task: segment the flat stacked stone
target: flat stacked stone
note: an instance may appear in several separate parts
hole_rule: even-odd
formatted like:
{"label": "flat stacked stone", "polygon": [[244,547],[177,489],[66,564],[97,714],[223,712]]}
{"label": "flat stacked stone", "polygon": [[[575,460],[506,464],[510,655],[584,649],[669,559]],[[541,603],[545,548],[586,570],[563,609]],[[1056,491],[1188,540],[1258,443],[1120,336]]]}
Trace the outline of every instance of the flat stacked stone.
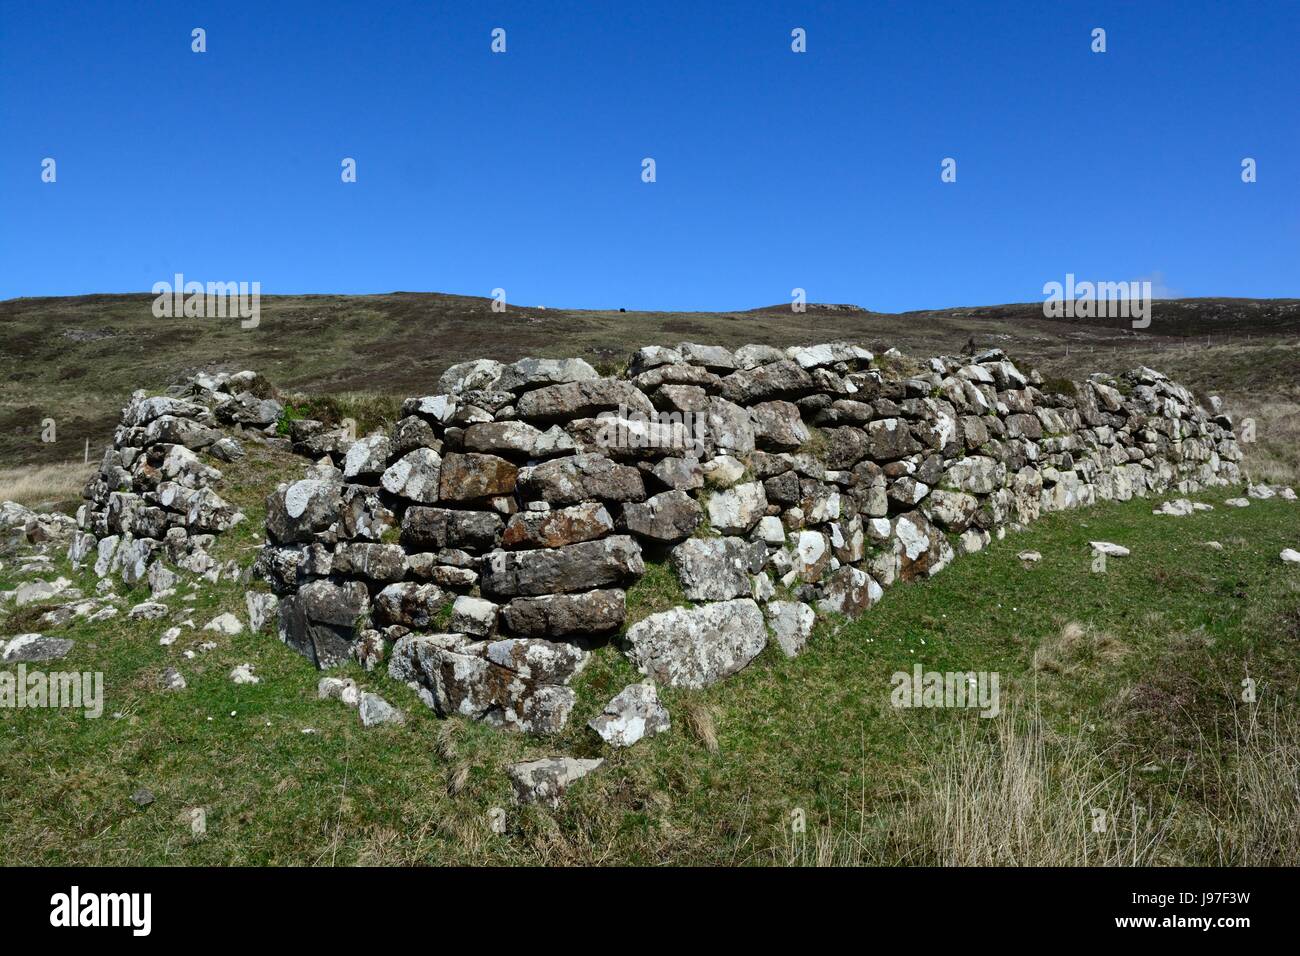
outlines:
{"label": "flat stacked stone", "polygon": [[[745,667],[772,639],[792,657],[813,637],[814,612],[853,616],[867,612],[894,583],[932,576],[956,558],[1047,512],[1173,490],[1183,493],[1240,480],[1240,449],[1222,408],[1203,409],[1190,392],[1149,368],[1053,388],[996,349],[917,362],[840,342],[782,349],[756,345],[734,350],[694,343],[642,348],[619,375],[603,376],[581,359],[480,360],[452,366],[440,377],[437,394],[408,399],[394,428],[343,444],[316,427],[300,427],[294,446],[320,459],[312,472],[278,489],[267,502],[268,541],[258,567],[281,595],[281,637],[323,667],[391,644],[390,674],[412,685],[432,708],[527,732],[550,733],[563,726],[573,705],[572,682],[594,644],[619,636],[623,649],[645,675],[663,686],[704,687]],[[642,576],[647,558],[667,562],[689,605],[651,615],[625,629],[627,591]]]}

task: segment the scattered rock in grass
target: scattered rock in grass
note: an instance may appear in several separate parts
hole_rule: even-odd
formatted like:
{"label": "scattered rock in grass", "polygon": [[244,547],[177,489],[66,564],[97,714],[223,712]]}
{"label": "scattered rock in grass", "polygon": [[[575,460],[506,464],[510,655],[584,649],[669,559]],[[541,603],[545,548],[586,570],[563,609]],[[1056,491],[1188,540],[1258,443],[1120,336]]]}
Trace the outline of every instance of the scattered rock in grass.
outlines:
{"label": "scattered rock in grass", "polygon": [[608,744],[619,747],[629,747],[644,737],[652,736],[670,729],[669,713],[659,700],[655,686],[648,683],[635,683],[627,686],[608,703],[601,714],[589,722],[589,726]]}
{"label": "scattered rock in grass", "polygon": [[367,727],[383,724],[402,724],[406,721],[404,714],[378,695],[367,692],[361,692],[359,702],[360,719],[363,725]]}
{"label": "scattered rock in grass", "polygon": [[1220,542],[1211,540],[1204,543],[1205,546],[1214,551],[1223,551],[1223,546]]}
{"label": "scattered rock in grass", "polygon": [[140,620],[159,620],[167,616],[169,609],[165,604],[150,601],[141,603],[132,607],[128,614],[131,619]]}
{"label": "scattered rock in grass", "polygon": [[1177,499],[1165,502],[1157,509],[1153,510],[1153,515],[1164,516],[1187,516],[1192,514],[1194,510],[1193,503],[1187,499]]}
{"label": "scattered rock in grass", "polygon": [[1300,552],[1293,549],[1284,549],[1279,556],[1284,563],[1293,564],[1300,564]]}
{"label": "scattered rock in grass", "polygon": [[160,561],[156,561],[148,568],[147,579],[150,586],[151,596],[156,600],[160,599],[163,594],[173,593],[178,581],[177,575],[169,569]]}
{"label": "scattered rock in grass", "polygon": [[1234,498],[1226,499],[1224,503],[1227,506],[1237,508],[1243,508],[1248,507],[1250,503],[1248,499],[1238,497]]}
{"label": "scattered rock in grass", "polygon": [[225,613],[210,621],[204,626],[204,630],[217,632],[229,636],[237,635],[243,632],[243,624],[233,613]]}
{"label": "scattered rock in grass", "polygon": [[148,806],[154,802],[156,798],[153,792],[147,788],[141,788],[133,792],[130,797],[131,801],[142,808]]}
{"label": "scattered rock in grass", "polygon": [[259,634],[268,623],[277,618],[279,600],[276,595],[266,592],[248,591],[245,596],[245,600],[250,631]]}
{"label": "scattered rock in grass", "polygon": [[318,699],[337,699],[349,706],[358,707],[360,700],[360,693],[355,681],[351,679],[331,677],[324,677],[318,683]]}
{"label": "scattered rock in grass", "polygon": [[206,809],[202,807],[192,807],[182,812],[182,823],[189,826],[191,834],[195,839],[203,839],[206,835]]}
{"label": "scattered rock in grass", "polygon": [[234,437],[226,436],[213,443],[208,450],[211,455],[221,461],[229,463],[244,457],[245,453],[241,444]]}
{"label": "scattered rock in grass", "polygon": [[254,669],[254,665],[249,663],[245,663],[235,667],[229,674],[230,680],[237,685],[254,684],[260,683],[260,678],[253,673]]}
{"label": "scattered rock in grass", "polygon": [[[15,590],[13,598],[16,607],[22,607],[30,604],[46,602],[57,596],[65,594],[69,590],[70,582],[67,578],[60,577],[53,581],[33,581],[22,584]],[[67,593],[67,597],[80,596]]]}
{"label": "scattered rock in grass", "polygon": [[187,684],[183,676],[174,668],[169,667],[163,673],[161,682],[163,689],[168,690],[177,691],[186,689]]}
{"label": "scattered rock in grass", "polygon": [[0,656],[4,662],[33,662],[57,659],[66,656],[74,646],[74,640],[48,637],[38,633],[28,633],[15,636],[6,643],[0,638],[0,644],[3,648],[3,652]]}
{"label": "scattered rock in grass", "polygon": [[558,807],[562,797],[570,785],[599,768],[604,763],[604,759],[581,759],[561,756],[517,763],[507,766],[506,771],[512,783],[516,802],[523,804],[542,803],[554,809]]}
{"label": "scattered rock in grass", "polygon": [[1113,543],[1102,541],[1091,541],[1090,545],[1094,551],[1112,557],[1121,557],[1128,556],[1132,553],[1129,548]]}
{"label": "scattered rock in grass", "polygon": [[1031,550],[1026,550],[1017,554],[1017,558],[1022,561],[1028,563],[1037,563],[1041,561],[1042,557],[1041,553]]}

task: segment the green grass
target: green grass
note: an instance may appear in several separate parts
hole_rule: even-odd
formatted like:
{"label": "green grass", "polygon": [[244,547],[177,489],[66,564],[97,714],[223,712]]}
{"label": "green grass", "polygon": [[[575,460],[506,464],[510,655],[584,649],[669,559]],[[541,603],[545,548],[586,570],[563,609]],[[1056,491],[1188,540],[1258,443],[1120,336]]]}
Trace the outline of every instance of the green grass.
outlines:
{"label": "green grass", "polygon": [[[816,833],[831,833],[852,819],[880,861],[934,763],[964,734],[981,747],[996,731],[972,712],[891,708],[890,675],[919,661],[928,670],[999,671],[1003,708],[1040,714],[1047,745],[1083,739],[1106,771],[1124,776],[1122,796],[1178,823],[1165,828],[1154,862],[1223,863],[1214,832],[1229,794],[1207,767],[1231,764],[1242,676],[1257,680],[1260,705],[1294,707],[1300,637],[1300,574],[1279,562],[1277,552],[1300,541],[1300,506],[1275,500],[1181,518],[1154,517],[1151,498],[1052,516],[921,583],[898,586],[857,622],[823,618],[804,655],[789,661],[772,646],[735,677],[701,692],[662,690],[674,729],[623,752],[610,751],[585,725],[637,673],[613,647],[601,649],[575,683],[579,699],[567,729],[555,740],[528,739],[457,719],[441,721],[384,673],[342,671],[407,711],[406,726],[362,729],[354,709],[316,698],[317,671],[268,633],[221,637],[187,631],[169,648],[157,641],[172,621],[80,623],[67,632],[79,643],[61,668],[105,673],[106,715],[98,721],[59,711],[0,711],[0,850],[10,862],[35,864],[754,863],[790,861],[788,822],[798,808]],[[559,811],[513,806],[503,765],[554,753],[607,757],[603,769],[574,786]],[[262,525],[258,503],[288,462],[261,450],[227,471],[225,494],[250,506],[249,521],[221,540],[222,555],[247,557]],[[628,597],[634,619],[680,602],[680,593],[666,564],[653,564]],[[199,626],[226,609],[244,617],[243,586],[203,586],[192,606],[172,598]],[[1135,552],[1095,575],[1087,542],[1099,538],[1126,544]],[[207,807],[207,838],[194,839],[178,816],[191,805]],[[190,686],[181,693],[159,691],[157,678],[168,665],[180,669]],[[253,663],[262,683],[236,687],[226,678],[232,666]],[[1103,638],[1060,643],[1061,629],[1072,622]],[[508,811],[508,833],[492,833],[487,812],[498,805]],[[140,786],[157,794],[153,805],[139,809],[128,798]],[[207,638],[219,647],[187,661],[181,652]],[[1025,568],[1014,555],[1025,548],[1041,551],[1043,562]],[[14,586],[14,562],[5,562],[0,589]],[[715,726],[716,752],[706,745],[705,718]],[[139,587],[124,600],[124,610],[146,595]],[[1194,496],[1214,503],[1232,492]],[[93,576],[78,579],[90,594]]]}

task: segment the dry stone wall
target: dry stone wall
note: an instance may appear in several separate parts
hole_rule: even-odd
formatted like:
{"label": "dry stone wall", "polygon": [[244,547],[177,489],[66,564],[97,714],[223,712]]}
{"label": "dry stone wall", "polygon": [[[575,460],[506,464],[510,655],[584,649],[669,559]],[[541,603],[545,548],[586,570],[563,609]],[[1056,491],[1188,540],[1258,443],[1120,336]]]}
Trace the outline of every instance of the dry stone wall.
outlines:
{"label": "dry stone wall", "polygon": [[[317,460],[304,478],[280,486],[267,502],[267,542],[254,569],[280,596],[280,638],[324,668],[353,657],[412,685],[431,708],[526,732],[551,733],[564,726],[575,700],[570,684],[596,644],[615,639],[640,671],[659,684],[703,688],[745,667],[772,640],[791,657],[809,640],[816,611],[861,615],[893,584],[930,575],[1044,512],[1239,481],[1240,454],[1231,423],[1214,399],[1206,410],[1188,390],[1149,368],[1049,387],[1036,372],[1019,370],[1000,350],[914,362],[892,350],[880,356],[846,342],[780,350],[755,344],[736,350],[690,343],[640,349],[620,375],[603,376],[582,359],[463,362],[444,373],[435,394],[408,399],[393,430],[359,438],[310,420],[292,422],[294,449]],[[647,561],[667,561],[689,603],[625,627],[627,589],[645,573]],[[114,505],[100,494],[91,520],[111,532]],[[166,417],[141,413],[140,429]]]}
{"label": "dry stone wall", "polygon": [[135,392],[124,409],[114,439],[85,487],[68,556],[75,568],[88,562],[100,578],[119,576],[128,586],[148,577],[154,592],[166,590],[175,579],[167,565],[214,580],[223,574],[240,575],[239,567],[220,567],[208,552],[216,537],[245,518],[215,490],[223,473],[203,458],[230,463],[245,454],[238,435],[274,435],[283,408],[277,400],[263,397],[271,387],[253,371],[235,374],[198,375],[170,389],[168,394],[150,396],[143,390]]}

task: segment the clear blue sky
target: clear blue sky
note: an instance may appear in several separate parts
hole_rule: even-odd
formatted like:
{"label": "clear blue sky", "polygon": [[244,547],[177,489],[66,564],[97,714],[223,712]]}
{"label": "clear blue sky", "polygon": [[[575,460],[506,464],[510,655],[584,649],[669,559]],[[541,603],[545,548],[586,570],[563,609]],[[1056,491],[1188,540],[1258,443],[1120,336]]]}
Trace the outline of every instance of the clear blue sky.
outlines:
{"label": "clear blue sky", "polygon": [[[852,302],[885,311],[1039,300],[1047,280],[1155,277],[1169,295],[1300,296],[1300,2],[1160,2],[659,2],[397,3],[0,1],[0,298],[146,290],[180,270],[189,280],[261,281],[264,293],[417,291],[486,295],[500,285],[515,304],[632,309],[734,309],[788,301],[792,287],[806,287],[810,301]],[[807,29],[808,53],[790,52],[791,28]],[[357,159],[358,183],[340,182],[341,158]],[[492,28],[507,29],[507,54],[489,52]],[[191,53],[191,28],[206,28],[208,53]],[[958,160],[956,184],[940,183],[942,158]],[[1257,159],[1258,183],[1242,184],[1240,161]],[[1092,28],[1107,29],[1107,53],[1090,52]],[[57,159],[57,183],[41,183],[42,158]],[[655,158],[658,182],[641,182],[641,160]]]}

